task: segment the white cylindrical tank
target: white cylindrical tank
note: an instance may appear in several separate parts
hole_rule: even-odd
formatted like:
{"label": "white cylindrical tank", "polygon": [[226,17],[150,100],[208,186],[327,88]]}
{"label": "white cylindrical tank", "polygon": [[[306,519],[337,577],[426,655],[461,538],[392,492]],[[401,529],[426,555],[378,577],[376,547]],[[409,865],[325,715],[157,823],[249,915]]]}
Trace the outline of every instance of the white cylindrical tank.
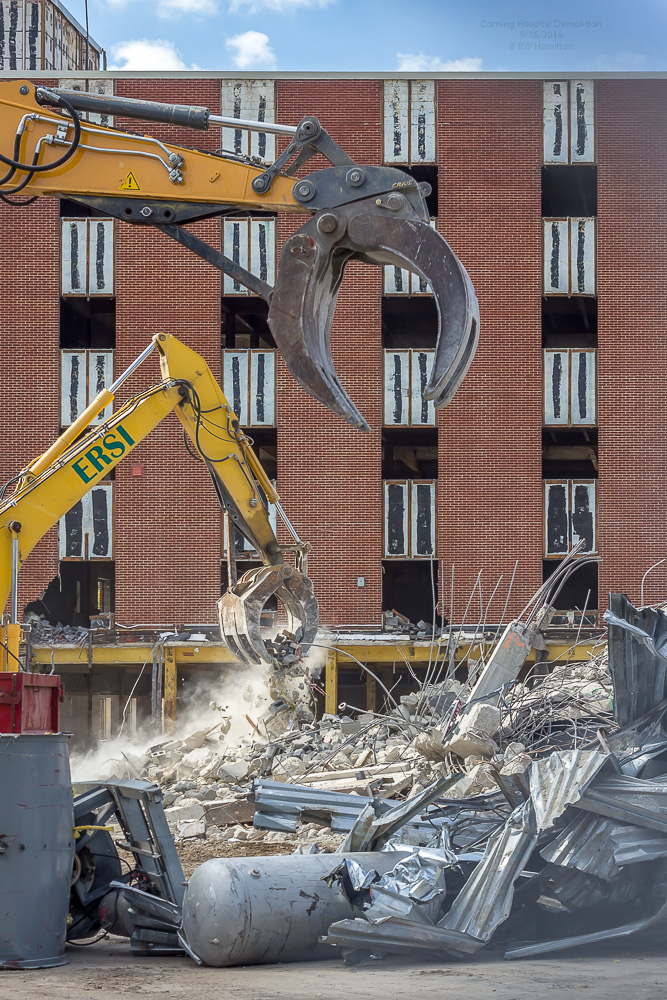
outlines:
{"label": "white cylindrical tank", "polygon": [[196,869],[189,881],[183,901],[182,930],[191,955],[207,966],[225,966],[307,960],[332,957],[332,948],[317,943],[334,921],[359,916],[335,882],[330,888],[323,880],[347,857],[355,860],[367,871],[373,868],[382,874],[392,869],[406,854],[397,852],[341,854],[296,855],[209,860]]}
{"label": "white cylindrical tank", "polygon": [[65,964],[65,943],[74,853],[74,815],[68,751],[68,736],[64,734],[42,734],[38,735],[0,735],[0,969],[17,969],[42,968]]}

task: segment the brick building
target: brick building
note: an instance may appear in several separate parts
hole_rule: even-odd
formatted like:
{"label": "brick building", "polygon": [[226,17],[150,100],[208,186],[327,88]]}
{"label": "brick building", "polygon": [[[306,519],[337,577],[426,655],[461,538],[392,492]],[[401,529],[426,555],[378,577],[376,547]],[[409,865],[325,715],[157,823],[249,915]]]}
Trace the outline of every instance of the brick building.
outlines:
{"label": "brick building", "polygon": [[[45,448],[103,383],[126,368],[159,329],[173,332],[206,357],[251,435],[296,528],[313,546],[310,568],[326,626],[381,626],[383,609],[432,620],[434,594],[448,617],[454,576],[453,621],[460,621],[472,594],[468,620],[515,615],[579,537],[602,561],[581,571],[560,597],[563,608],[603,609],[610,586],[638,599],[642,574],[666,554],[662,423],[667,362],[664,353],[667,96],[666,74],[519,75],[441,74],[415,79],[403,74],[233,76],[203,73],[71,75],[69,85],[174,103],[207,105],[215,113],[293,124],[313,113],[357,163],[396,165],[432,185],[431,217],[471,274],[481,305],[481,337],[476,359],[451,405],[437,413],[420,398],[437,332],[437,314],[427,286],[406,272],[354,264],[349,268],[338,300],[333,348],[340,379],[372,427],[362,435],[317,403],[294,382],[281,361],[265,321],[266,304],[157,231],[97,217],[66,199],[42,199],[22,210],[0,206],[2,423],[8,440],[0,461],[4,481]],[[51,531],[21,572],[21,606],[43,597],[51,616],[82,622],[99,610],[113,610],[119,623],[211,622],[225,576],[224,535],[216,497],[204,471],[184,450],[177,420],[170,417],[74,514],[76,530]],[[301,222],[294,216],[200,221],[195,232],[271,282],[281,243]],[[222,147],[274,158],[275,139],[228,129],[197,133],[162,125],[146,125],[146,131],[170,141],[215,150]],[[646,579],[645,600],[664,599],[666,563]],[[160,377],[149,361],[127,389],[129,396]],[[31,78],[63,83],[63,78],[37,73]],[[138,131],[136,121],[115,124]]]}

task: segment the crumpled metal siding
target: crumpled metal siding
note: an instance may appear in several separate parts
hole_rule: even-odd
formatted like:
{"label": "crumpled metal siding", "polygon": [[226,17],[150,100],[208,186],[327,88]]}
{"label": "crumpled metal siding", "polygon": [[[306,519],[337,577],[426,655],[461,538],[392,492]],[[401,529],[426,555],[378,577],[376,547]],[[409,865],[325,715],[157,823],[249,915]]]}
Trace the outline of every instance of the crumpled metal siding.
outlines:
{"label": "crumpled metal siding", "polygon": [[571,750],[552,753],[549,757],[533,762],[530,769],[530,792],[535,812],[535,821],[539,832],[548,829],[565,810],[567,806],[576,803],[585,789],[609,759],[605,754],[589,750]]}
{"label": "crumpled metal siding", "polygon": [[541,856],[547,861],[561,867],[572,868],[608,881],[617,876],[623,866],[667,857],[667,836],[618,821],[590,815],[584,815],[577,818],[553,841],[541,850]]}
{"label": "crumpled metal siding", "polygon": [[667,697],[667,613],[662,610],[648,607],[640,609],[635,608],[624,594],[610,595],[610,609],[603,614],[608,626],[609,667],[612,678],[614,693],[614,716],[620,726],[625,726],[645,715],[648,711]]}

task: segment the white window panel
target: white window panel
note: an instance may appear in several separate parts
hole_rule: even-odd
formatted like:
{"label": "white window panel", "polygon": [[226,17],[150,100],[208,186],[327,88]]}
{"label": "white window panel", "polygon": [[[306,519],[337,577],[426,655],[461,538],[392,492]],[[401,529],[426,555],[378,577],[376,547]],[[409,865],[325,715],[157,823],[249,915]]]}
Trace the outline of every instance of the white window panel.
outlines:
{"label": "white window panel", "polygon": [[544,421],[546,426],[567,426],[569,422],[569,392],[570,380],[569,365],[570,361],[569,350],[544,350]]}
{"label": "white window panel", "polygon": [[112,494],[113,484],[105,482],[95,486],[60,519],[58,531],[59,559],[78,559],[82,560],[103,559],[111,559],[113,550],[112,527],[113,523]]}
{"label": "white window panel", "polygon": [[61,222],[61,291],[63,295],[110,296],[114,294],[114,225],[112,219],[87,218],[63,218]]}
{"label": "white window panel", "polygon": [[249,390],[248,386],[249,366],[248,351],[236,351],[226,350],[223,354],[223,391],[242,427],[248,426],[248,406]]}
{"label": "white window panel", "polygon": [[571,294],[594,295],[596,290],[595,273],[595,218],[570,218],[570,266]]}
{"label": "white window panel", "polygon": [[[275,122],[275,80],[238,80],[236,81],[223,81],[221,95],[221,112],[223,116],[255,121]],[[275,160],[275,136],[261,132],[250,132],[225,126],[222,130],[222,145],[224,149],[240,154],[258,156],[262,159],[271,161]]]}
{"label": "white window panel", "polygon": [[[76,91],[83,91],[104,96],[114,96],[114,79],[91,78],[87,79],[67,78],[60,78],[59,87],[64,89]],[[114,125],[114,116],[92,112],[80,112],[81,116],[87,121],[109,127]]]}
{"label": "white window panel", "polygon": [[434,557],[436,549],[435,540],[436,521],[435,514],[435,481],[429,481],[421,482],[411,481],[411,528],[410,553],[413,558],[423,558]]}
{"label": "white window panel", "polygon": [[[61,426],[69,426],[93,400],[103,388],[111,385],[113,381],[113,351],[77,351],[61,350]],[[90,424],[103,423],[112,413],[111,402]]]}
{"label": "white window panel", "polygon": [[385,481],[384,486],[384,556],[391,558],[407,558],[409,554],[409,519],[408,508],[409,498],[408,483],[404,481]]}
{"label": "white window panel", "polygon": [[276,254],[275,219],[252,219],[250,223],[249,248],[249,270],[255,275],[272,286],[275,282],[275,258]]}
{"label": "white window panel", "polygon": [[408,81],[402,80],[386,80],[384,86],[384,159],[386,163],[409,163],[409,116],[410,102]]}
{"label": "white window panel", "polygon": [[88,291],[89,295],[114,295],[114,229],[113,220],[107,220],[91,218],[88,222]]}
{"label": "white window panel", "polygon": [[2,24],[0,24],[0,70],[20,70],[24,68],[23,59],[23,37],[24,21],[23,0],[0,0],[0,11],[2,15]]}
{"label": "white window panel", "polygon": [[62,350],[61,355],[61,412],[60,423],[63,428],[72,424],[84,410],[88,403],[87,376],[87,351],[72,351]]}
{"label": "white window panel", "polygon": [[593,163],[595,158],[594,123],[594,83],[591,79],[583,81],[570,81],[570,119],[571,163]]}
{"label": "white window panel", "polygon": [[384,350],[384,425],[392,425],[405,426],[409,424],[410,414],[411,389],[410,382],[410,350]]}
{"label": "white window panel", "polygon": [[569,160],[569,114],[568,81],[546,81],[543,86],[543,155],[545,163],[558,163],[567,164]]}
{"label": "white window panel", "polygon": [[[248,246],[249,233],[248,228],[248,220],[243,219],[239,220],[223,220],[223,253],[244,269],[249,270]],[[247,287],[225,273],[223,279],[223,295],[245,295],[249,293]]]}
{"label": "white window panel", "polygon": [[591,349],[587,350],[580,350],[572,349],[570,353],[570,423],[575,426],[594,426],[597,420],[596,409],[596,351]]}
{"label": "white window panel", "polygon": [[384,294],[396,294],[407,295],[411,293],[412,287],[411,279],[413,276],[409,270],[391,265],[385,265],[383,269],[384,273]]}
{"label": "white window panel", "polygon": [[569,223],[567,219],[543,219],[544,233],[544,294],[568,294],[569,290]]}
{"label": "white window panel", "polygon": [[275,400],[276,378],[275,351],[263,351],[251,350],[250,355],[250,384],[249,388],[250,400],[250,426],[275,426]]}
{"label": "white window panel", "polygon": [[410,108],[411,132],[411,162],[435,162],[435,84],[433,80],[411,81]]}
{"label": "white window panel", "polygon": [[61,287],[63,295],[85,295],[87,291],[88,265],[88,219],[63,219],[61,227]]}
{"label": "white window panel", "polygon": [[545,508],[545,553],[546,557],[566,555],[582,538],[586,541],[583,552],[594,554],[597,550],[596,523],[596,480],[559,480],[544,482]]}
{"label": "white window panel", "polygon": [[424,399],[423,392],[430,377],[434,359],[435,352],[430,350],[411,350],[411,426],[434,426],[436,422],[435,407],[433,401]]}

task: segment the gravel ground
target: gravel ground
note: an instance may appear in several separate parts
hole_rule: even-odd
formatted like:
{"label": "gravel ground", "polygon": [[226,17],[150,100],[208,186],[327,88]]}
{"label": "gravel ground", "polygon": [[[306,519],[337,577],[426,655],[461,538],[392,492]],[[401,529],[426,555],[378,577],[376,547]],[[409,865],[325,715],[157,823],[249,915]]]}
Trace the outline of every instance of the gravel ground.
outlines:
{"label": "gravel ground", "polygon": [[585,996],[588,1000],[664,1000],[667,981],[667,948],[616,942],[583,951],[518,962],[507,962],[497,953],[485,953],[474,960],[434,962],[385,961],[351,969],[344,967],[339,959],[321,962],[221,969],[199,968],[188,958],[157,958],[148,960],[131,956],[128,942],[108,940],[87,948],[67,948],[70,964],[56,969],[0,973],[0,1000],[134,1000],[151,998],[225,1000],[238,996],[248,1000],[292,1000],[296,997],[340,1000],[345,993],[361,1000],[431,1000],[522,1000],[532,998]]}

